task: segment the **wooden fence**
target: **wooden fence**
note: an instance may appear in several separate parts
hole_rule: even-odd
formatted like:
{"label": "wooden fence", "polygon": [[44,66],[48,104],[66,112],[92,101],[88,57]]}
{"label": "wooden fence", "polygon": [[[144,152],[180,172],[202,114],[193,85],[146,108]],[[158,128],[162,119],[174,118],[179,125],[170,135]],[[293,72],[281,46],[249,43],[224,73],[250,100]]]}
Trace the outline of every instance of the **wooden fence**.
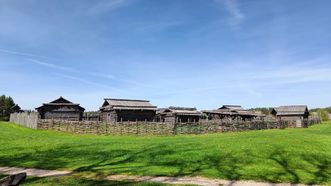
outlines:
{"label": "wooden fence", "polygon": [[[38,120],[38,129],[45,129],[50,130],[65,131],[74,133],[85,134],[92,134],[115,135],[163,135],[186,134],[200,134],[222,132],[232,132],[252,130],[275,129],[292,128],[296,128],[296,121],[247,121],[217,122],[207,121],[196,123],[189,123],[145,122],[127,122],[109,123],[105,123],[97,121],[75,121],[53,120]],[[307,126],[321,122],[312,120],[307,123]]]}
{"label": "wooden fence", "polygon": [[[269,129],[296,128],[296,121],[288,121],[270,120],[266,121],[262,120],[244,121],[237,120],[237,121],[222,120],[216,121],[208,121],[202,120],[201,122],[193,123],[182,123],[160,122],[127,122],[107,123],[99,121],[73,121],[61,120],[39,119],[38,113],[33,112],[31,113],[19,113],[11,114],[10,121],[20,125],[35,129],[39,129],[63,131],[81,134],[91,134],[114,135],[164,135],[187,134],[198,134],[222,132],[226,132],[230,131],[234,132],[239,131],[256,130]],[[310,119],[303,121],[305,127],[321,122],[319,118],[310,118]]]}
{"label": "wooden fence", "polygon": [[16,124],[31,128],[36,129],[37,129],[38,126],[37,126],[39,118],[39,114],[36,112],[25,112],[21,113],[12,113],[10,116],[10,122],[16,123]]}

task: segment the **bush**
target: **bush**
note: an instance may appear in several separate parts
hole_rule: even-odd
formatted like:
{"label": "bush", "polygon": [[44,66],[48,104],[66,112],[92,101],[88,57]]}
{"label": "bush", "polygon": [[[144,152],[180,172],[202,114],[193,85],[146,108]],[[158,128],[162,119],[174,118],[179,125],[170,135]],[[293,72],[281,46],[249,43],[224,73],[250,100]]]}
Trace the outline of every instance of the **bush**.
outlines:
{"label": "bush", "polygon": [[317,111],[319,115],[322,119],[322,121],[329,121],[329,114],[328,116],[329,113],[327,111],[323,110],[319,110]]}

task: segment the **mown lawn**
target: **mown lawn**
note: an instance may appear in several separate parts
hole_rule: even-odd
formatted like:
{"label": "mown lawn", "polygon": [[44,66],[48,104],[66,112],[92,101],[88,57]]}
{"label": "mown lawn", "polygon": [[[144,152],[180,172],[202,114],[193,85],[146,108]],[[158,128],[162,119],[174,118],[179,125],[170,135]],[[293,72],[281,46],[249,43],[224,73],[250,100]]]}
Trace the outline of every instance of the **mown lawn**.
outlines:
{"label": "mown lawn", "polygon": [[49,169],[69,169],[84,174],[93,173],[99,176],[111,174],[153,175],[172,176],[194,176],[198,175],[207,177],[237,180],[254,180],[274,182],[310,183],[331,183],[331,123],[327,123],[313,126],[307,129],[282,129],[201,135],[185,135],[161,137],[153,136],[140,137],[132,136],[109,136],[77,135],[59,132],[34,130],[1,121],[0,126],[0,166],[8,166],[31,167]]}

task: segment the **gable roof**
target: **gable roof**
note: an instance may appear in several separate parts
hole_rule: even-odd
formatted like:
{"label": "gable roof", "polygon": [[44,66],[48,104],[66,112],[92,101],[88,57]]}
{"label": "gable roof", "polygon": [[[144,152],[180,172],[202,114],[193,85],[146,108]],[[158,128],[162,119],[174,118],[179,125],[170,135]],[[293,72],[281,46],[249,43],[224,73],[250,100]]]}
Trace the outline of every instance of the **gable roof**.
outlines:
{"label": "gable roof", "polygon": [[308,113],[309,115],[308,108],[306,105],[289,105],[287,106],[281,106],[277,108],[274,109],[276,113],[276,115],[304,115]]}
{"label": "gable roof", "polygon": [[105,98],[104,101],[105,99],[104,103],[100,109],[103,110],[112,110],[110,109],[119,110],[156,110],[157,107],[151,104],[150,101],[146,100],[141,100],[125,99],[121,99]]}
{"label": "gable roof", "polygon": [[59,98],[52,101],[48,103],[43,103],[43,105],[39,107],[36,108],[37,110],[45,106],[77,106],[79,109],[84,110],[85,110],[84,108],[80,106],[80,104],[73,103],[66,99],[61,96]]}
{"label": "gable roof", "polygon": [[66,99],[61,96],[59,98],[52,101],[49,103],[73,103],[71,102],[70,101]]}

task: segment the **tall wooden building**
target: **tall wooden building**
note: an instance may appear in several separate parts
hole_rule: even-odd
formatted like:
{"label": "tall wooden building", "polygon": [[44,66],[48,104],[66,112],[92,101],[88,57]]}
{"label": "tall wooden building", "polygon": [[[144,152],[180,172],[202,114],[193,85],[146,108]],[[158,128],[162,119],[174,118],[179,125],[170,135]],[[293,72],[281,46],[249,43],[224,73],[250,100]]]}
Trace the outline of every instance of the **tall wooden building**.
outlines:
{"label": "tall wooden building", "polygon": [[149,100],[142,100],[120,99],[115,99],[105,98],[102,106],[100,109],[100,117],[101,121],[109,122],[111,123],[125,121],[153,121],[155,118],[157,107],[152,105]]}
{"label": "tall wooden building", "polygon": [[78,104],[73,103],[67,100],[62,97],[59,98],[49,103],[43,103],[43,105],[35,109],[39,112],[41,119],[51,119],[64,120],[68,120],[75,121],[82,120],[83,113],[85,109]]}
{"label": "tall wooden building", "polygon": [[199,122],[199,120],[202,115],[202,113],[196,110],[198,109],[194,108],[178,107],[177,107],[170,107],[168,108],[159,110],[158,113],[159,120],[162,122],[176,122],[174,123],[181,122]]}

